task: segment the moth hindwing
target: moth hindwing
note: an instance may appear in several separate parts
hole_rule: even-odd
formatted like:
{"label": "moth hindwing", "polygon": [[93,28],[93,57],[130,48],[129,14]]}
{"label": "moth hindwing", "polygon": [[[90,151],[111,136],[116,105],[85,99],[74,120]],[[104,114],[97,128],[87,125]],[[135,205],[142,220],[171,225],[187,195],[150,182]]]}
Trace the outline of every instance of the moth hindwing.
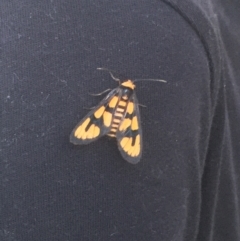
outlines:
{"label": "moth hindwing", "polygon": [[114,89],[100,102],[98,106],[88,113],[76,126],[73,130],[70,136],[70,140],[72,143],[77,145],[86,144],[96,140],[102,136],[106,135],[117,138],[118,147],[123,158],[130,163],[135,164],[139,162],[142,154],[142,133],[139,110],[138,103],[135,92],[134,93],[135,86],[131,80],[127,80],[118,87]]}

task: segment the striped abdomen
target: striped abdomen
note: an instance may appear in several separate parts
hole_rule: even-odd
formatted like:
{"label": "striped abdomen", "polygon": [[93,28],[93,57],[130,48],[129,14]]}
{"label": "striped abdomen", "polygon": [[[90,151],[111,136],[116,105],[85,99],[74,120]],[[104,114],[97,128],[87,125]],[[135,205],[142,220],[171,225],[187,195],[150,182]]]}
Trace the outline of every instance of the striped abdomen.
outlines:
{"label": "striped abdomen", "polygon": [[119,102],[116,109],[115,110],[114,115],[113,113],[113,118],[110,131],[107,136],[116,137],[116,133],[119,127],[121,121],[125,112],[127,104],[127,99],[123,99],[123,97]]}

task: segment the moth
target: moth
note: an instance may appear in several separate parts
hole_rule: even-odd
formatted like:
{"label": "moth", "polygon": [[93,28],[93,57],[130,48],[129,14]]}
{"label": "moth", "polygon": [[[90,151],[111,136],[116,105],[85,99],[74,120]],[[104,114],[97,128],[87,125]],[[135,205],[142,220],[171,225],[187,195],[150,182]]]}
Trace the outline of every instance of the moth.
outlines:
{"label": "moth", "polygon": [[[97,68],[100,70],[108,70],[114,80],[119,81],[119,86],[109,92],[105,98],[92,110],[78,123],[71,133],[70,138],[70,142],[76,145],[81,145],[88,144],[96,140],[105,135],[117,139],[118,148],[123,158],[131,164],[135,164],[140,161],[142,154],[142,148],[143,144],[141,123],[140,118],[139,105],[135,91],[135,82],[144,79],[134,80],[135,81],[129,79],[122,82],[119,79],[115,78],[109,70],[102,68]],[[156,81],[165,82],[167,81],[162,80],[146,79]]]}

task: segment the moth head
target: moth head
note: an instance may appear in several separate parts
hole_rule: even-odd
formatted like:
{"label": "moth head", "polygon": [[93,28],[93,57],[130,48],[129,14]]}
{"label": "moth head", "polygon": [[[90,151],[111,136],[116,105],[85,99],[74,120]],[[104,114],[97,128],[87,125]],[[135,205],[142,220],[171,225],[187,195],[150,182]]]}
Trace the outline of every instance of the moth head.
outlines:
{"label": "moth head", "polygon": [[134,88],[135,90],[135,86],[132,80],[128,80],[124,81],[121,85],[121,86],[126,87],[127,87],[133,90]]}

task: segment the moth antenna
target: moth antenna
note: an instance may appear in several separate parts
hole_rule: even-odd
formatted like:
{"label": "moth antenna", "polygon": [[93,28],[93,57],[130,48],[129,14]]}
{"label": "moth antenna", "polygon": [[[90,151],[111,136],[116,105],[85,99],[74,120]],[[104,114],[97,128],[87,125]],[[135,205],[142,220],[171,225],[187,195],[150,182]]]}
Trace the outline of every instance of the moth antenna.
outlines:
{"label": "moth antenna", "polygon": [[110,70],[106,68],[97,68],[97,70],[105,71],[109,72],[110,76],[111,74],[112,79],[114,79],[114,80],[119,82],[120,83],[121,82],[120,79],[116,78]]}
{"label": "moth antenna", "polygon": [[167,81],[166,80],[156,79],[137,79],[133,80],[133,82],[144,81],[151,81],[160,82],[167,83]]}
{"label": "moth antenna", "polygon": [[95,96],[100,96],[104,94],[105,93],[109,92],[111,89],[107,89],[99,93],[89,93],[90,95]]}

